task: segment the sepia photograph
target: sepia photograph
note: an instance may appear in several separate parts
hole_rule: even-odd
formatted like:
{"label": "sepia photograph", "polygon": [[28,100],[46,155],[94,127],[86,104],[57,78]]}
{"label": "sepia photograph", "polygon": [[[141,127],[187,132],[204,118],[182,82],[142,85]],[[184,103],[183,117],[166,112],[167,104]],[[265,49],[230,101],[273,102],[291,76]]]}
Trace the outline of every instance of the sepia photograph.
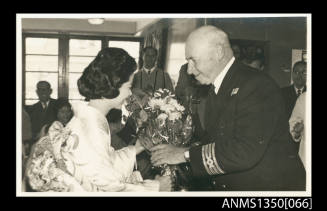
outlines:
{"label": "sepia photograph", "polygon": [[311,88],[311,14],[105,14],[86,14],[16,14],[16,132],[16,196],[24,197],[43,196],[164,196],[271,197],[312,197]]}

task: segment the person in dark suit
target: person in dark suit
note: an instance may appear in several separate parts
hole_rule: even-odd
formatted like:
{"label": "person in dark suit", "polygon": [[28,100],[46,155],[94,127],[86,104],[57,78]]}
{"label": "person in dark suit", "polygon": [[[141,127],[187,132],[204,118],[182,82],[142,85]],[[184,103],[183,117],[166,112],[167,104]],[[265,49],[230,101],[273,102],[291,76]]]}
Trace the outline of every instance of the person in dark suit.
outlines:
{"label": "person in dark suit", "polygon": [[[142,51],[142,68],[136,73],[135,73],[132,85],[132,93],[138,96],[142,100],[142,104],[147,101],[150,96],[153,95],[156,90],[160,89],[167,89],[174,93],[174,90],[171,79],[168,73],[161,69],[156,66],[158,56],[158,52],[156,48],[152,47],[145,47]],[[144,179],[154,179],[154,174],[151,168],[150,157],[146,152],[143,152],[137,156],[138,167]],[[136,126],[132,119],[128,119],[124,127],[117,135],[129,144],[130,140],[133,140],[133,138],[136,134]]]}
{"label": "person in dark suit", "polygon": [[168,73],[157,67],[156,64],[158,54],[157,50],[153,47],[147,47],[143,49],[143,55],[142,59],[143,63],[143,67],[135,74],[132,86],[132,92],[142,96],[139,97],[143,97],[142,91],[149,94],[152,94],[157,90],[161,88],[163,89],[167,89],[173,92],[174,90],[171,79]]}
{"label": "person in dark suit", "polygon": [[52,91],[50,83],[46,81],[39,81],[37,84],[37,88],[36,92],[39,98],[39,102],[31,106],[28,110],[28,112],[30,116],[32,126],[32,130],[33,142],[38,138],[38,135],[41,130],[43,126],[52,123],[56,118],[55,106],[56,100],[51,98],[50,97]]}
{"label": "person in dark suit", "polygon": [[293,84],[289,86],[282,88],[282,92],[286,109],[287,114],[287,118],[289,119],[291,115],[295,105],[297,98],[304,92],[306,92],[306,66],[307,66],[306,62],[302,61],[299,61],[294,64],[293,69],[292,76]]}
{"label": "person in dark suit", "polygon": [[202,85],[195,79],[193,75],[189,75],[187,72],[188,64],[182,65],[180,69],[177,84],[175,90],[175,94],[178,101],[182,105],[190,112],[192,113],[192,118],[195,129],[194,134],[194,138],[201,137],[204,131],[204,116],[206,99],[210,86],[206,85]]}
{"label": "person in dark suit", "polygon": [[292,142],[288,127],[288,121],[282,101],[283,101],[280,89],[276,83],[266,74],[256,71],[235,60],[228,38],[225,32],[213,26],[203,26],[192,32],[187,39],[185,52],[188,63],[188,73],[193,74],[200,83],[211,85],[206,105],[206,112],[205,123],[206,135],[201,138],[202,145],[188,148],[181,148],[166,144],[155,146],[150,149],[152,154],[151,161],[155,166],[166,163],[171,164],[190,163],[193,177],[207,180],[211,185],[209,190],[214,191],[286,191],[305,190],[305,170]]}

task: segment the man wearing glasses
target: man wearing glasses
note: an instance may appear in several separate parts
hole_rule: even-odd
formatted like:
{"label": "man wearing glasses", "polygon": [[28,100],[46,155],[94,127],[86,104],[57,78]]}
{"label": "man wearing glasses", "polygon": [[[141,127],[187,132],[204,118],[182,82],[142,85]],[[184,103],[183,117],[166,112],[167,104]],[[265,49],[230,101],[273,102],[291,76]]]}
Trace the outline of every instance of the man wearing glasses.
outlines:
{"label": "man wearing glasses", "polygon": [[282,93],[284,98],[288,119],[291,115],[295,105],[297,99],[302,93],[306,91],[306,79],[307,65],[305,61],[299,61],[294,64],[293,69],[292,76],[293,84],[290,86],[282,88]]}

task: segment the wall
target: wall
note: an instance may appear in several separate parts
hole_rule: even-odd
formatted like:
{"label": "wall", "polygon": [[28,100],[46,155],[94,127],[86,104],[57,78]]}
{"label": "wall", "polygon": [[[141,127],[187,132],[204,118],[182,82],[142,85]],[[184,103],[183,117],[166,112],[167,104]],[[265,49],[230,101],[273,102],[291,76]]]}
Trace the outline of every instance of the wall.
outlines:
{"label": "wall", "polygon": [[245,39],[254,40],[269,41],[269,61],[268,72],[276,81],[281,87],[289,85],[291,83],[290,72],[285,72],[281,69],[291,69],[292,61],[292,49],[306,49],[306,23],[305,18],[292,17],[294,18],[270,18],[242,19],[237,18],[233,19],[217,19],[211,20],[212,24],[222,29],[228,33],[231,39]]}
{"label": "wall", "polygon": [[187,37],[193,30],[197,28],[198,24],[197,20],[195,19],[173,19],[171,22],[171,26],[169,27],[168,34],[167,48],[166,65],[166,70],[170,75],[175,86],[178,80],[180,67],[187,62],[185,59],[185,42],[187,38]]}

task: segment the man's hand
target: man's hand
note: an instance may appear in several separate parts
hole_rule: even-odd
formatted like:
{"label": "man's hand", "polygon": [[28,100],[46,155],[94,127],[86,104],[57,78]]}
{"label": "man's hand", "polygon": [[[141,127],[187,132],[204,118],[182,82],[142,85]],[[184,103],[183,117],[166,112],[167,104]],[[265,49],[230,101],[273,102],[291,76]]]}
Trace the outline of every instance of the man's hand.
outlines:
{"label": "man's hand", "polygon": [[304,125],[302,121],[300,122],[298,122],[294,125],[293,130],[295,133],[302,133],[304,129]]}
{"label": "man's hand", "polygon": [[293,132],[293,138],[295,139],[299,139],[303,133],[304,129],[304,125],[303,122],[298,122],[294,125],[293,129],[292,134]]}
{"label": "man's hand", "polygon": [[136,155],[137,155],[144,151],[145,149],[143,145],[141,144],[139,139],[138,138],[135,144],[136,151]]}
{"label": "man's hand", "polygon": [[152,141],[151,142],[150,138],[146,137],[140,137],[138,140],[143,146],[146,150],[150,151],[151,148],[155,146],[154,145]]}
{"label": "man's hand", "polygon": [[178,164],[186,162],[185,158],[184,157],[184,152],[188,150],[188,148],[175,147],[175,146],[167,144],[160,144],[162,145],[158,145],[150,149],[151,153],[151,163],[155,166],[157,166],[163,164]]}

